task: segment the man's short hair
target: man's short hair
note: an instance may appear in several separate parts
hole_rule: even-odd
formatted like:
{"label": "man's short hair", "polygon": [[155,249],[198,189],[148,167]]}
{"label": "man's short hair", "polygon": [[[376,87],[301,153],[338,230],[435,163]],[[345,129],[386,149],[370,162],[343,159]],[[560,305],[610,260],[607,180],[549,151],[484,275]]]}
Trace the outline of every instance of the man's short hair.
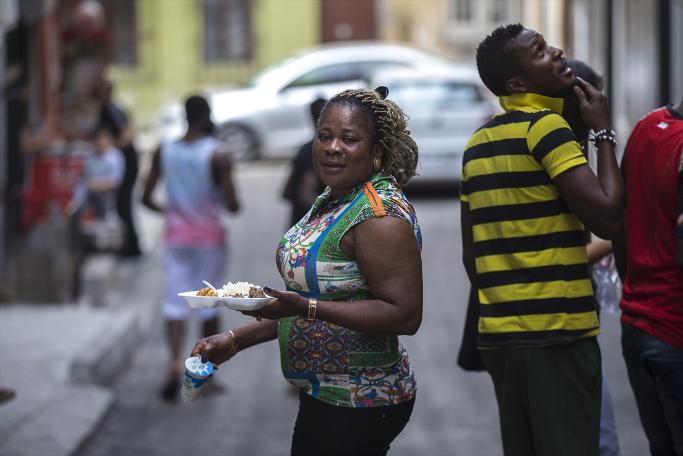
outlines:
{"label": "man's short hair", "polygon": [[517,23],[498,27],[479,44],[476,53],[476,59],[478,71],[482,81],[491,92],[498,96],[505,95],[510,95],[505,86],[507,80],[519,71],[519,59],[518,52],[512,48],[511,43],[519,34],[524,28],[521,24]]}
{"label": "man's short hair", "polygon": [[185,107],[186,117],[188,124],[192,124],[205,117],[210,115],[211,110],[208,101],[204,97],[197,95],[192,96],[188,97],[185,103]]}

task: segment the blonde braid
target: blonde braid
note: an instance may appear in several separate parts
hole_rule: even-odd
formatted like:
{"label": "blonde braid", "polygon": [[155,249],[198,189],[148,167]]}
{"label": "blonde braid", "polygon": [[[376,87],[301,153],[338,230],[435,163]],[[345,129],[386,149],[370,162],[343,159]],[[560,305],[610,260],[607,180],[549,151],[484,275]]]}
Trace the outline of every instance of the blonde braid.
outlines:
{"label": "blonde braid", "polygon": [[382,169],[394,177],[400,186],[404,186],[415,173],[418,157],[418,148],[407,127],[407,117],[398,105],[391,101],[383,98],[378,91],[372,91],[364,89],[350,89],[342,92],[331,98],[324,110],[325,112],[332,105],[346,102],[366,108],[370,115],[373,124],[375,139],[379,145],[381,151]]}

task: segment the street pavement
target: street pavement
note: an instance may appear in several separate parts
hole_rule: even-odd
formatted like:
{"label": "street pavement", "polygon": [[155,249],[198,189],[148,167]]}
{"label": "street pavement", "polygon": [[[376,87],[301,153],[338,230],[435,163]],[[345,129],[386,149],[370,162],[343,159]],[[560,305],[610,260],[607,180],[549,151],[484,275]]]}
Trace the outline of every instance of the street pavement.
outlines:
{"label": "street pavement", "polygon": [[[150,320],[148,334],[134,351],[131,362],[112,387],[115,403],[97,430],[76,455],[82,456],[269,455],[287,455],[297,408],[296,395],[281,377],[277,346],[273,342],[249,349],[221,367],[214,377],[226,390],[205,397],[192,404],[167,404],[158,399],[158,391],[165,377],[167,360],[162,321],[157,318]],[[456,198],[433,195],[414,198],[414,202],[423,231],[424,301],[424,320],[418,335],[402,338],[417,372],[418,394],[411,421],[392,446],[391,455],[429,455],[497,456],[502,455],[495,400],[489,377],[483,373],[467,373],[456,367],[455,360],[462,333],[468,287],[461,261],[459,206]],[[243,205],[242,213],[226,221],[230,227],[231,259],[226,281],[244,280],[281,288],[281,282],[274,264],[275,247],[286,226],[287,208],[279,196],[287,170],[282,164],[240,165],[237,175],[238,188]],[[617,315],[603,315],[604,330],[601,340],[605,370],[611,388],[623,456],[643,456],[648,453],[619,349],[619,331]],[[142,285],[128,306],[140,306],[158,311],[161,286],[160,251],[156,248],[138,278]],[[221,311],[224,330],[248,320],[240,313],[225,309]],[[198,337],[198,322],[192,320],[186,342],[187,354]],[[146,221],[152,216],[143,212]]]}
{"label": "street pavement", "polygon": [[[78,302],[48,304],[31,302],[3,303],[0,307],[0,386],[15,390],[17,397],[0,406],[0,456],[65,456],[73,454],[93,431],[115,401],[110,385],[130,359],[132,348],[147,332],[157,312],[152,306],[136,302],[134,297],[139,295],[137,288],[144,285],[139,278],[154,279],[154,274],[144,270],[148,260],[120,261],[108,255],[96,255],[88,258],[83,270],[85,292]],[[152,234],[158,238],[159,224],[151,219],[141,233],[146,244],[155,244]],[[35,287],[43,287],[52,280],[36,273]],[[56,252],[63,247],[56,245]]]}

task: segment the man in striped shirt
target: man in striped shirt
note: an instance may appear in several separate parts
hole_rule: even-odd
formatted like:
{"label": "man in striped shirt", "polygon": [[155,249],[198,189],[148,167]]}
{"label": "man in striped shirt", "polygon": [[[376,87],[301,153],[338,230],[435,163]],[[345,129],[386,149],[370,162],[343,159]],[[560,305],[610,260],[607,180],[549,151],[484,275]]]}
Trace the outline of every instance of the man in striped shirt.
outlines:
{"label": "man in striped shirt", "polygon": [[[478,290],[480,304],[479,341],[483,361],[493,380],[499,407],[503,445],[506,456],[516,455],[589,456],[598,454],[601,379],[600,354],[596,339],[599,329],[586,255],[584,228],[608,239],[621,227],[623,207],[622,183],[609,130],[609,116],[605,97],[587,82],[574,77],[561,50],[548,45],[541,34],[517,24],[496,28],[477,48],[477,65],[482,82],[498,97],[505,112],[483,125],[471,138],[464,154],[461,200],[463,259],[469,278]],[[591,129],[607,131],[598,142],[598,176],[591,171],[571,129],[562,117],[563,97],[573,90],[578,99],[583,120]]]}

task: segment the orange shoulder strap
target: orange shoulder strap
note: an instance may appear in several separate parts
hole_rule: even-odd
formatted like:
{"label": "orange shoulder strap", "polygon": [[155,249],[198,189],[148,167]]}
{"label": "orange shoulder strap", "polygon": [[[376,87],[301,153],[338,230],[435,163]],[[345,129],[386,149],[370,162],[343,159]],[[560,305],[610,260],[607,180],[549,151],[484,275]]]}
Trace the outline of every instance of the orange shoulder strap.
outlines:
{"label": "orange shoulder strap", "polygon": [[379,196],[376,190],[371,182],[366,182],[363,187],[363,191],[368,199],[371,206],[376,217],[382,217],[386,216],[386,212]]}

